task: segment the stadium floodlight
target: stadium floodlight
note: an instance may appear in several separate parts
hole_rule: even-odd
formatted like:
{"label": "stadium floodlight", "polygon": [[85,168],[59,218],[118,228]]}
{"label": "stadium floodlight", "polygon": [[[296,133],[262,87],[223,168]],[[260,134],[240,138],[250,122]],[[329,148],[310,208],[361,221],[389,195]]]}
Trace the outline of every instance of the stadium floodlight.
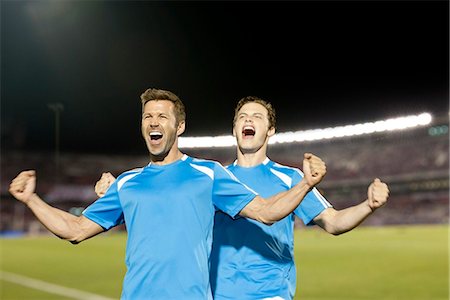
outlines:
{"label": "stadium floodlight", "polygon": [[179,148],[198,148],[221,147],[226,147],[235,146],[236,144],[235,138],[231,135],[226,135],[222,136],[215,136],[193,137],[179,137]]}
{"label": "stadium floodlight", "polygon": [[[331,139],[354,136],[365,135],[382,132],[409,129],[430,124],[432,120],[431,114],[427,113],[422,113],[418,115],[412,115],[388,119],[351,125],[323,128],[325,129],[314,129],[301,131],[277,133],[269,140],[269,144],[275,144],[299,142],[323,140],[324,139]],[[236,139],[231,135],[224,135],[220,136],[192,137],[179,137],[179,148],[199,148],[222,147],[231,147],[236,145]]]}

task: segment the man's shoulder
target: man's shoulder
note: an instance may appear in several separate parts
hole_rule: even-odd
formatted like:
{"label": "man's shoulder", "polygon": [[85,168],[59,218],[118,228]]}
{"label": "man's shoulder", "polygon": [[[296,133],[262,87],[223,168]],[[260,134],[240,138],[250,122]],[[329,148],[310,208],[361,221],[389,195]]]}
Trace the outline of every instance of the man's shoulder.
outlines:
{"label": "man's shoulder", "polygon": [[128,181],[138,175],[142,172],[143,168],[142,167],[140,168],[135,168],[124,172],[119,175],[116,180],[118,190],[120,190],[123,185]]}
{"label": "man's shoulder", "polygon": [[209,178],[214,180],[216,176],[218,169],[225,169],[220,162],[209,159],[205,159],[193,157],[188,157],[185,161],[189,166],[191,168],[192,172],[198,172],[203,173],[203,174],[208,176]]}
{"label": "man's shoulder", "polygon": [[117,178],[117,180],[121,180],[125,178],[128,178],[133,177],[141,173],[144,168],[143,167],[140,167],[132,169],[122,172]]}
{"label": "man's shoulder", "polygon": [[209,159],[200,158],[194,157],[189,157],[191,158],[189,162],[189,163],[193,164],[200,165],[213,168],[214,167],[219,166],[223,167],[223,165],[219,162],[215,160]]}
{"label": "man's shoulder", "polygon": [[299,175],[303,176],[303,173],[299,168],[292,166],[285,165],[274,161],[272,161],[272,163],[267,165],[270,168],[288,175],[301,174]]}
{"label": "man's shoulder", "polygon": [[225,165],[223,166],[228,170],[232,170],[234,167],[235,169],[237,165],[237,161],[234,161],[233,163]]}

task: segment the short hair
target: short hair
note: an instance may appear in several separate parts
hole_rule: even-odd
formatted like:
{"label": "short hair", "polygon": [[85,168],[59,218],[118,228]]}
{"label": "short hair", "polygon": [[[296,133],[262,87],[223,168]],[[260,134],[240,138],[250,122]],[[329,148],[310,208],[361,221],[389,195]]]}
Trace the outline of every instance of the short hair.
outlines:
{"label": "short hair", "polygon": [[276,113],[271,103],[260,98],[255,96],[247,96],[240,99],[235,108],[235,112],[233,122],[233,127],[235,123],[236,122],[239,110],[246,104],[249,103],[253,103],[251,102],[257,103],[263,106],[267,109],[268,115],[269,125],[269,129],[273,127],[275,130],[276,126]]}
{"label": "short hair", "polygon": [[165,100],[170,101],[174,104],[174,108],[177,125],[181,121],[185,121],[186,118],[185,107],[183,103],[179,97],[175,94],[169,91],[160,89],[150,88],[140,95],[142,106],[142,110],[146,103],[150,101],[156,101]]}

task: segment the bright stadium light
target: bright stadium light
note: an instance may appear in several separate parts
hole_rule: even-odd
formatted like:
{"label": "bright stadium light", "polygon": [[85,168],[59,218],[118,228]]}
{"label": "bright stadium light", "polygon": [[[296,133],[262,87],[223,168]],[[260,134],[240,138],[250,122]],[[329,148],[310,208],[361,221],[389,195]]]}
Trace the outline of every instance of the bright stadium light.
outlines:
{"label": "bright stadium light", "polygon": [[179,137],[179,148],[198,148],[221,147],[226,147],[235,146],[236,144],[235,138],[231,135],[224,136],[216,136],[194,137]]}
{"label": "bright stadium light", "polygon": [[[414,115],[358,124],[333,127],[300,131],[277,133],[269,140],[269,144],[275,144],[299,142],[323,140],[324,139],[332,139],[353,136],[365,135],[375,133],[400,130],[408,129],[420,126],[424,126],[430,124],[432,120],[431,114],[427,113],[423,113],[418,115]],[[232,135],[223,135],[225,136],[189,137],[179,137],[179,148],[199,148],[222,147],[229,147],[237,145],[235,139]]]}

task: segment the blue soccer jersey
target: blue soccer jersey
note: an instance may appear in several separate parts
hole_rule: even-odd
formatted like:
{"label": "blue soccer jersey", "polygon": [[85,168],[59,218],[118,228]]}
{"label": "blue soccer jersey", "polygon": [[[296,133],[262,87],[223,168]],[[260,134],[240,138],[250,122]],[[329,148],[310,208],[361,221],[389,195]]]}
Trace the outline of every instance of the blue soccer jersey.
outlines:
{"label": "blue soccer jersey", "polygon": [[[295,292],[296,282],[296,274],[293,249],[294,241],[294,213],[306,224],[311,225],[313,219],[325,209],[331,206],[321,194],[314,188],[306,196],[293,213],[272,225],[268,226],[247,218],[232,219],[218,210],[215,217],[213,247],[211,258],[211,283],[213,291],[214,299],[237,299],[242,300],[265,299],[292,299]],[[266,158],[263,164],[254,167],[246,168],[233,164],[227,168],[242,182],[265,198],[289,189],[302,180],[303,174],[300,170],[275,163]]]}
{"label": "blue soccer jersey", "polygon": [[209,277],[209,263],[211,248],[213,223],[215,210],[218,209],[234,217],[257,195],[238,181],[233,175],[217,162],[195,159],[184,155],[182,159],[167,165],[157,165],[153,164],[121,174],[108,190],[106,194],[91,205],[83,212],[84,216],[95,222],[106,230],[125,222],[128,233],[126,252],[126,260],[127,272],[123,281],[122,299],[142,300],[146,299],[165,300],[196,299],[212,299]]}

